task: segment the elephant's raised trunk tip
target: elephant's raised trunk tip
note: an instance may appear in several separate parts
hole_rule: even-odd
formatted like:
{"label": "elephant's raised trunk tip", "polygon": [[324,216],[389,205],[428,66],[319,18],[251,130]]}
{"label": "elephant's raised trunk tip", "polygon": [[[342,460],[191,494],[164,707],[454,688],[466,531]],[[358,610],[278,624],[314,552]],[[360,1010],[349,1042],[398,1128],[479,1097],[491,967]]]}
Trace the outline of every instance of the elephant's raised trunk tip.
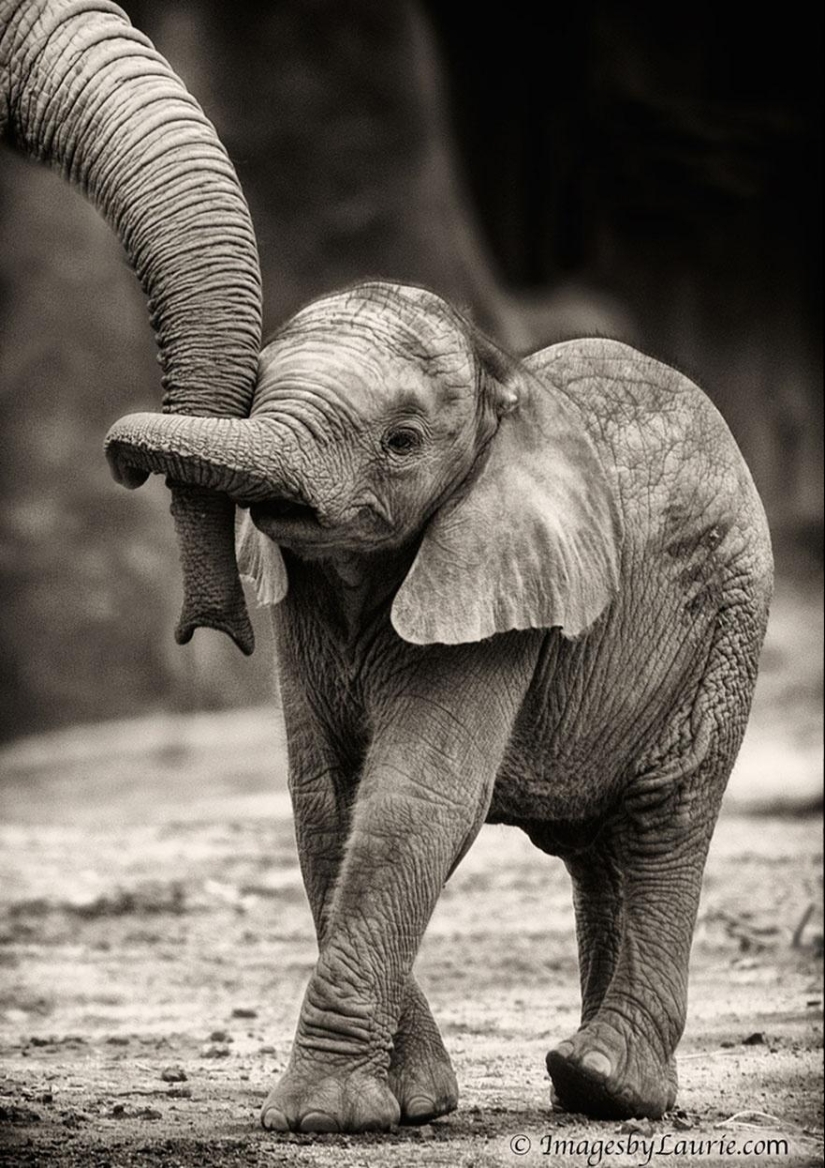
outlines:
{"label": "elephant's raised trunk tip", "polygon": [[113,444],[106,448],[106,456],[112,476],[117,483],[129,489],[135,489],[143,485],[149,477],[150,472],[135,465],[124,456],[121,448]]}

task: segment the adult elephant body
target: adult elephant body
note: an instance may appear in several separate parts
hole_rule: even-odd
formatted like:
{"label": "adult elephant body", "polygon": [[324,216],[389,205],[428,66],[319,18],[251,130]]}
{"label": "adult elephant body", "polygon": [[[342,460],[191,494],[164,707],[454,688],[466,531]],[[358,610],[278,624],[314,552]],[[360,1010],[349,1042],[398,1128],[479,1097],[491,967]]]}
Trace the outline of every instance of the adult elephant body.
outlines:
{"label": "adult elephant body", "polygon": [[[204,113],[147,38],[132,27],[122,10],[108,0],[0,0],[0,135],[26,153],[51,164],[82,189],[118,233],[146,293],[163,371],[164,408],[171,413],[246,416],[250,407],[260,345],[261,293],[257,248],[248,209],[230,161]],[[229,633],[249,653],[253,637],[234,565],[233,508],[225,496],[181,483],[173,487],[173,507],[184,569],[185,603],[177,637],[187,641],[197,625],[215,626]],[[123,481],[137,487],[146,476],[137,474]],[[213,549],[204,559],[203,546]]]}
{"label": "adult elephant body", "polygon": [[674,1053],[685,1019],[688,956],[708,842],[748,715],[771,589],[771,554],[765,518],[751,478],[724,422],[706,397],[681,374],[613,340],[574,340],[515,363],[440,300],[422,289],[370,283],[313,303],[286,324],[264,352],[251,418],[239,421],[131,416],[110,431],[109,456],[121,475],[135,466],[227,492],[249,511],[239,535],[241,562],[275,621],[299,851],[321,951],[305,995],[290,1066],[264,1106],[264,1124],[279,1129],[355,1130],[429,1119],[456,1106],[456,1079],[428,1007],[410,969],[440,890],[485,820],[520,825],[540,848],[563,857],[573,877],[583,996],[582,1028],[547,1056],[557,1098],[568,1107],[606,1116],[661,1115],[676,1099]]}

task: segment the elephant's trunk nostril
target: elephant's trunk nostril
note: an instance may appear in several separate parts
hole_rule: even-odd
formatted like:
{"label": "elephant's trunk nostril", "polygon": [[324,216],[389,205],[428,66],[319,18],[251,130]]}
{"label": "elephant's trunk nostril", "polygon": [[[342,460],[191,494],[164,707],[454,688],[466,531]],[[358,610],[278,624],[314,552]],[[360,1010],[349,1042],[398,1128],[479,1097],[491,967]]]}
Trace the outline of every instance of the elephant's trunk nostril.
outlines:
{"label": "elephant's trunk nostril", "polygon": [[129,489],[135,489],[141,486],[149,477],[149,472],[135,465],[124,458],[114,458],[110,464],[113,476],[119,484]]}

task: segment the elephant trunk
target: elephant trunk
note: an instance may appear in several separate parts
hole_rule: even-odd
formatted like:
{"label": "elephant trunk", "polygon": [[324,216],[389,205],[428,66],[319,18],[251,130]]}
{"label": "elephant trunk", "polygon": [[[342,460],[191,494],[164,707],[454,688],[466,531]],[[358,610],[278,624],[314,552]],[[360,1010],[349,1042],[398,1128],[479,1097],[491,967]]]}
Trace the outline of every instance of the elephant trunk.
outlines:
{"label": "elephant trunk", "polygon": [[[185,483],[193,498],[202,500],[205,523],[209,521],[209,507],[217,500],[231,498],[244,505],[281,500],[307,500],[300,482],[300,459],[293,432],[270,416],[239,419],[173,416],[148,412],[125,416],[111,427],[106,438],[106,453],[114,476],[124,484],[152,473],[163,474],[175,482]],[[226,539],[223,528],[212,542],[210,553],[235,564],[234,538]],[[209,615],[215,628],[224,628],[225,609],[216,606]],[[191,634],[184,611],[176,635],[179,641],[187,640]],[[197,557],[190,566],[193,577],[205,566]],[[279,597],[284,594],[279,583]]]}
{"label": "elephant trunk", "polygon": [[[50,163],[81,188],[118,233],[146,294],[160,352],[166,413],[242,417],[249,412],[260,349],[261,297],[259,264],[252,223],[235,172],[211,124],[148,39],[132,27],[119,8],[106,0],[0,0],[0,127],[24,152]],[[208,498],[202,490],[172,480],[173,507],[184,573],[184,610],[176,638],[185,642],[198,624],[226,630],[247,653],[254,643],[232,552],[235,507],[226,497]],[[124,485],[139,486],[143,477],[133,472]]]}
{"label": "elephant trunk", "polygon": [[115,478],[126,483],[135,477],[145,478],[149,473],[164,474],[171,481],[214,494],[218,491],[244,505],[281,498],[304,498],[304,491],[299,482],[300,463],[294,435],[273,416],[258,416],[242,419],[166,415],[146,412],[124,416],[111,427],[106,437],[106,455]]}

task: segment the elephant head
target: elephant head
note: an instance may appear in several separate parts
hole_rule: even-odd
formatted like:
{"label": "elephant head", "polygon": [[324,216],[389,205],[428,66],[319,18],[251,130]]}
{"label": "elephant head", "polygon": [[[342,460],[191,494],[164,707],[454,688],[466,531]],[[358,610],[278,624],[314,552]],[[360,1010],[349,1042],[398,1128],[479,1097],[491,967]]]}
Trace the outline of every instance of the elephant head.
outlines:
{"label": "elephant head", "polygon": [[[51,164],[82,189],[118,233],[146,294],[162,367],[163,407],[170,415],[246,416],[251,402],[260,344],[261,294],[257,248],[248,209],[233,168],[208,119],[148,39],[131,26],[121,9],[106,0],[0,0],[0,130],[20,150]],[[226,496],[169,476],[184,575],[184,608],[175,637],[183,644],[199,624],[228,632],[245,652],[252,651],[252,634],[234,560],[234,506]],[[119,478],[128,488],[140,485],[147,476],[134,468]]]}
{"label": "elephant head", "polygon": [[575,404],[534,380],[523,365],[506,356],[441,299],[424,289],[374,282],[316,300],[287,322],[263,351],[251,416],[245,420],[136,414],[123,419],[109,431],[107,453],[119,476],[154,472],[225,493],[250,511],[241,533],[241,566],[256,582],[262,601],[276,604],[286,593],[287,581],[279,545],[304,558],[350,559],[407,549],[406,573],[392,603],[395,631],[414,644],[472,642],[509,629],[559,626],[571,637],[588,627],[604,609],[617,588],[619,531],[612,489]]}

